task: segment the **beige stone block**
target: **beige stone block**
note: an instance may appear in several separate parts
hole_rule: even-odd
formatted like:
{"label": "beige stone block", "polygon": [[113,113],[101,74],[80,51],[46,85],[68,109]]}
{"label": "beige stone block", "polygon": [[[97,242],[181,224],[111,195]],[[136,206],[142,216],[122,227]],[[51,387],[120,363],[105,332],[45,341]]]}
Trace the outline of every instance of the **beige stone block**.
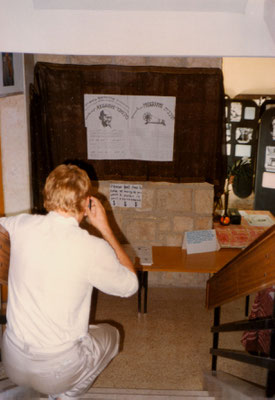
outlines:
{"label": "beige stone block", "polygon": [[115,212],[111,211],[111,212],[107,210],[107,214],[110,225],[116,237],[119,241],[121,243],[126,243],[127,241],[124,230],[123,228],[125,219],[123,214],[116,210]]}
{"label": "beige stone block", "polygon": [[157,235],[158,242],[157,245],[162,246],[166,246],[167,244],[167,233],[158,232]]}
{"label": "beige stone block", "polygon": [[147,61],[147,65],[154,66],[159,66],[178,67],[187,67],[188,63],[187,59],[184,57],[148,57]]}
{"label": "beige stone block", "polygon": [[222,58],[218,57],[187,57],[186,60],[187,65],[190,69],[190,67],[195,68],[222,68]]}
{"label": "beige stone block", "polygon": [[169,233],[166,237],[166,245],[169,246],[181,246],[182,244],[183,238],[183,234]]}
{"label": "beige stone block", "polygon": [[147,61],[146,62],[146,57],[134,56],[114,56],[113,59],[113,64],[118,65],[127,65],[131,66],[146,65]]}
{"label": "beige stone block", "polygon": [[100,181],[98,187],[98,193],[103,195],[104,196],[109,199],[109,195],[110,191],[109,192],[110,187],[110,183],[108,181],[108,183]]}
{"label": "beige stone block", "polygon": [[145,242],[148,244],[153,241],[155,240],[156,230],[156,224],[154,220],[137,219],[133,219],[128,221],[126,229],[126,234],[127,238],[130,242],[131,243],[138,243]]}
{"label": "beige stone block", "polygon": [[70,63],[73,64],[85,65],[106,64],[112,64],[113,62],[113,57],[111,56],[97,56],[75,55],[71,55],[70,58]]}
{"label": "beige stone block", "polygon": [[92,184],[93,188],[92,195],[99,199],[107,211],[112,209],[111,205],[109,201],[109,193],[108,188],[102,187],[96,187],[93,185]]}
{"label": "beige stone block", "polygon": [[66,55],[61,55],[43,54],[35,54],[34,57],[34,62],[42,62],[55,63],[66,64],[70,63],[69,61],[69,57]]}
{"label": "beige stone block", "polygon": [[205,230],[212,229],[213,225],[213,220],[212,215],[208,217],[202,217],[196,218],[194,225],[194,229],[197,230]]}
{"label": "beige stone block", "polygon": [[123,227],[125,220],[125,215],[124,217],[123,213],[115,212],[114,211],[113,216],[115,223],[120,230],[123,231]]}
{"label": "beige stone block", "polygon": [[194,226],[194,221],[192,217],[180,216],[175,216],[173,220],[174,233],[175,232],[181,232],[193,230]]}
{"label": "beige stone block", "polygon": [[175,190],[166,188],[168,189],[159,189],[157,192],[157,208],[166,211],[192,211],[192,189]]}
{"label": "beige stone block", "polygon": [[171,221],[169,220],[164,220],[159,222],[158,227],[159,231],[163,232],[166,231],[171,231]]}
{"label": "beige stone block", "polygon": [[142,194],[142,207],[141,209],[137,208],[136,211],[148,211],[152,210],[154,202],[154,195],[155,191],[152,189],[148,189],[143,187]]}
{"label": "beige stone block", "polygon": [[199,214],[211,214],[213,213],[213,209],[214,195],[213,190],[202,190],[199,189],[195,190],[194,200],[195,204],[195,212]]}

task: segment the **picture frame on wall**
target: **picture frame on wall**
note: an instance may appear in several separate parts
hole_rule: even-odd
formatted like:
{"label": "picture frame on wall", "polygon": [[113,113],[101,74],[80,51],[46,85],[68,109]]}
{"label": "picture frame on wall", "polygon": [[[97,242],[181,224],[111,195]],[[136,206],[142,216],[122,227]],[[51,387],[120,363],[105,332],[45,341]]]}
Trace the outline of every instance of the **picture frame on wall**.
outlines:
{"label": "picture frame on wall", "polygon": [[23,92],[23,54],[17,53],[2,52],[0,55],[0,97],[2,97]]}

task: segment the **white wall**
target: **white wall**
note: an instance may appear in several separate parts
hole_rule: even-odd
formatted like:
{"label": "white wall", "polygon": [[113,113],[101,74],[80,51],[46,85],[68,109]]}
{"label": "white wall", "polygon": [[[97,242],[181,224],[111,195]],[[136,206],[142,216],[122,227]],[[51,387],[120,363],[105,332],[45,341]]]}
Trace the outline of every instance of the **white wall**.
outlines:
{"label": "white wall", "polygon": [[0,98],[0,128],[2,156],[2,164],[3,182],[5,213],[7,215],[12,215],[21,212],[29,212],[30,208],[30,185],[28,133],[27,129],[26,110],[25,96],[22,94]]}
{"label": "white wall", "polygon": [[275,58],[250,58],[223,58],[223,72],[225,93],[232,98],[240,94],[250,94],[271,95],[275,95]]}
{"label": "white wall", "polygon": [[[63,9],[45,9],[37,8],[38,1],[26,0],[2,0],[0,4],[0,37],[5,39],[0,46],[2,51],[34,53],[100,55],[147,55],[156,56],[160,55],[173,56],[275,56],[275,44],[272,32],[275,28],[267,19],[265,12],[271,12],[275,6],[273,0],[268,1],[268,11],[266,0],[239,0],[240,7],[236,0],[222,0],[190,0],[172,1],[168,11],[167,1],[154,0],[155,5],[153,10],[138,9],[140,0],[130,0],[137,10],[116,9],[110,10],[94,10],[87,6],[87,0],[85,7],[65,8],[69,0],[59,0],[58,3],[62,5]],[[47,4],[47,0],[40,0],[40,4]],[[114,5],[122,2],[113,0]],[[182,7],[174,7],[181,3]]]}

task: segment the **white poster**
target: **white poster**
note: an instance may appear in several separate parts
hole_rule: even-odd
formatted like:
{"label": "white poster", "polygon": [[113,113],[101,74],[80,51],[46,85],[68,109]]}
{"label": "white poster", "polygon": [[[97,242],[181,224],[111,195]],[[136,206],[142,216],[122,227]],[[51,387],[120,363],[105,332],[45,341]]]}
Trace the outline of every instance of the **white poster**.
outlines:
{"label": "white poster", "polygon": [[262,181],[262,186],[266,188],[275,189],[275,173],[273,172],[263,172]]}
{"label": "white poster", "polygon": [[110,184],[110,203],[113,207],[142,208],[142,185],[138,184]]}
{"label": "white poster", "polygon": [[173,161],[174,129],[176,97],[161,96],[137,96],[84,94],[85,120],[85,125],[87,129],[87,139],[88,159],[92,159],[96,160],[103,159],[126,159],[156,161]]}
{"label": "white poster", "polygon": [[266,171],[273,172],[275,172],[275,146],[268,146],[266,147],[265,160],[265,167]]}

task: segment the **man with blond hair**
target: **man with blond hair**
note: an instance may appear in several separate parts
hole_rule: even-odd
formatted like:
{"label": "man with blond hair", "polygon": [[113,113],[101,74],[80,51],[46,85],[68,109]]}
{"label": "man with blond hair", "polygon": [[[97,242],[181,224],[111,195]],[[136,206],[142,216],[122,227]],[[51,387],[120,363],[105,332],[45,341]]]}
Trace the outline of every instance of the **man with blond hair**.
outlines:
{"label": "man with blond hair", "polygon": [[[91,182],[86,172],[74,165],[59,165],[48,176],[44,189],[44,205],[49,214],[43,215],[21,214],[17,216],[0,218],[0,224],[9,232],[11,243],[11,253],[8,288],[7,325],[3,338],[2,349],[3,363],[7,374],[12,381],[21,386],[25,386],[49,395],[49,399],[76,399],[88,390],[97,376],[118,352],[119,336],[117,329],[107,324],[89,325],[89,318],[93,286],[108,294],[124,297],[130,296],[138,290],[138,283],[133,264],[115,237],[111,229],[104,209],[99,200],[91,195]],[[101,233],[102,238],[94,237],[78,225],[86,215],[88,221]]]}

